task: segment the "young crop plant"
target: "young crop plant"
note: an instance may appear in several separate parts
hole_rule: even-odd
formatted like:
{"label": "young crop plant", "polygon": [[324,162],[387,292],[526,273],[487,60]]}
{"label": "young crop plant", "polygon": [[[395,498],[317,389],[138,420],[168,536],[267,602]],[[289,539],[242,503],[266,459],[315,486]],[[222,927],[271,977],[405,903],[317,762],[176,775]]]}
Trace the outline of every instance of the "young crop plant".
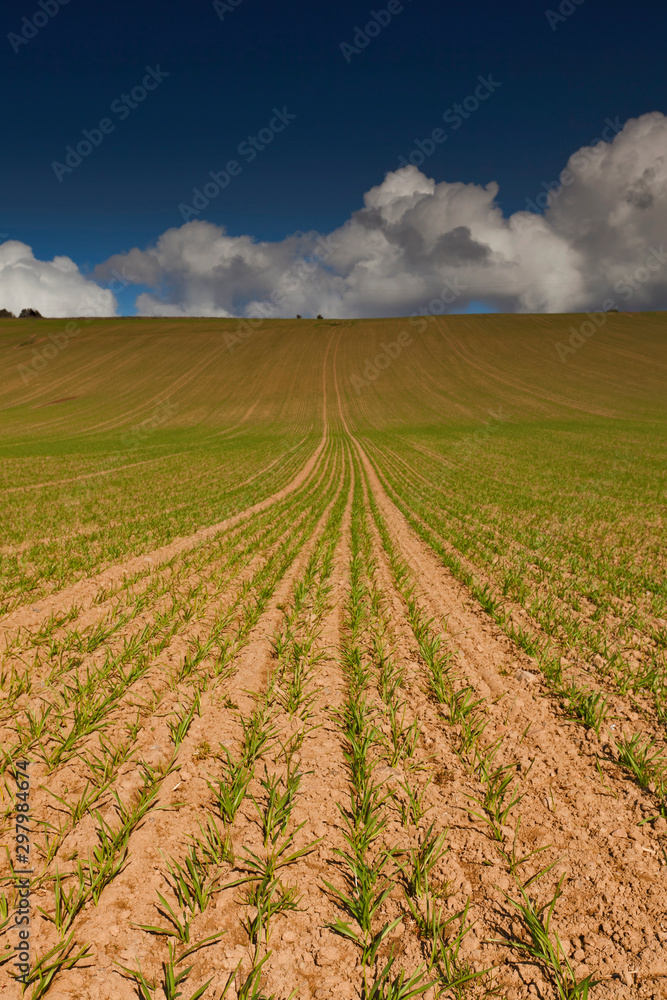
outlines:
{"label": "young crop plant", "polygon": [[449,720],[450,724],[454,725],[458,724],[465,725],[471,716],[475,716],[480,705],[484,704],[484,699],[475,699],[475,693],[474,688],[469,685],[456,691],[452,691],[447,701],[447,705],[449,712]]}
{"label": "young crop plant", "polygon": [[[496,844],[499,854],[507,864],[510,874],[514,877],[517,875],[519,868],[533,857],[551,848],[551,844],[540,847],[522,855],[517,851],[517,843],[519,835],[521,820],[519,815],[514,832],[511,849],[508,851]],[[540,877],[542,873],[538,873],[523,883],[523,887],[527,888],[535,879]]]}
{"label": "young crop plant", "polygon": [[228,748],[221,746],[226,758],[222,763],[222,777],[218,780],[217,785],[207,782],[221,817],[228,827],[233,824],[237,811],[244,799],[254,772],[253,767],[248,765],[244,759],[237,761],[233,758]]}
{"label": "young crop plant", "polygon": [[[436,975],[436,982],[439,988],[438,996],[453,995],[457,1000],[461,1000],[469,995],[470,987],[488,974],[489,970],[473,970],[467,961],[460,956],[461,946],[466,936],[473,928],[474,924],[467,922],[470,903],[468,899],[464,909],[444,918],[442,907],[436,906],[432,893],[427,889],[422,901],[409,896],[406,897],[409,911],[416,924],[421,938],[427,950],[427,968],[429,976]],[[484,997],[494,994],[490,991],[486,991]]]}
{"label": "young crop plant", "polygon": [[102,797],[111,783],[110,779],[104,784],[99,786],[95,785],[91,788],[88,782],[78,800],[72,803],[68,803],[65,799],[57,795],[49,789],[46,789],[47,793],[62,804],[64,810],[68,816],[69,821],[68,826],[62,830],[73,830],[76,825],[87,813],[91,811],[96,802]]}
{"label": "young crop plant", "polygon": [[83,962],[93,959],[89,944],[77,948],[73,940],[74,934],[73,930],[66,938],[62,938],[50,949],[36,960],[28,975],[28,980],[24,990],[29,986],[33,987],[29,1000],[41,1000],[47,994],[55,979],[61,972],[71,969]]}
{"label": "young crop plant", "polygon": [[[257,961],[257,951],[255,954],[252,967],[248,975],[238,989],[237,1000],[277,1000],[275,992],[268,996],[261,990],[261,978],[263,967],[268,960],[272,952],[268,951],[260,961]],[[297,996],[298,992],[295,988],[285,1000],[293,1000]],[[224,995],[219,1000],[223,1000]]]}
{"label": "young crop plant", "polygon": [[273,845],[264,858],[244,847],[245,858],[236,866],[247,871],[248,875],[227,884],[223,888],[229,888],[263,880],[273,881],[277,872],[294,864],[311,853],[320,842],[322,838],[313,841],[301,848],[295,848],[295,837],[307,822],[303,821],[292,833],[288,834],[282,842]]}
{"label": "young crop plant", "polygon": [[421,996],[437,983],[437,980],[425,980],[427,973],[421,967],[409,976],[403,969],[396,977],[390,978],[395,959],[392,955],[384,968],[374,982],[370,985],[366,1000],[408,1000],[413,997]]}
{"label": "young crop plant", "polygon": [[297,771],[292,771],[288,768],[286,776],[282,780],[277,774],[269,775],[265,766],[265,776],[259,782],[266,793],[266,804],[263,809],[257,802],[253,800],[259,815],[264,835],[264,848],[268,846],[269,842],[274,845],[279,837],[285,832],[297,794],[298,794],[303,774]]}
{"label": "young crop plant", "polygon": [[374,962],[381,944],[400,921],[400,916],[394,920],[386,922],[376,931],[376,918],[393,887],[392,883],[384,874],[389,861],[393,859],[393,851],[380,852],[370,864],[357,855],[339,851],[339,855],[343,860],[347,868],[346,876],[347,892],[338,889],[328,882],[324,882],[332,895],[359,927],[358,931],[348,922],[339,919],[327,925],[336,933],[351,940],[360,947],[363,966],[369,966]]}
{"label": "young crop plant", "polygon": [[247,886],[244,902],[255,910],[255,915],[242,918],[242,923],[248,934],[250,942],[257,945],[263,943],[268,946],[270,934],[270,925],[273,917],[283,913],[298,911],[301,899],[296,886],[286,886],[278,879],[264,878]]}
{"label": "young crop plant", "polygon": [[180,865],[173,857],[167,865],[171,887],[181,907],[189,909],[194,914],[198,911],[202,914],[209,904],[213,896],[214,886],[208,874],[208,868],[198,857],[195,847],[193,846],[185,859],[185,865]]}
{"label": "young crop plant", "polygon": [[377,637],[373,637],[374,659],[378,664],[378,690],[381,698],[387,708],[394,704],[399,690],[405,682],[403,669],[396,663],[392,656],[386,653],[383,642]]}
{"label": "young crop plant", "polygon": [[425,805],[426,792],[433,779],[429,778],[423,787],[413,786],[407,781],[398,783],[405,796],[405,801],[393,791],[392,796],[398,804],[403,826],[407,828],[412,825],[417,826],[424,815],[433,807]]}
{"label": "young crop plant", "polygon": [[512,783],[514,775],[514,765],[505,765],[495,769],[486,776],[484,793],[480,799],[467,793],[466,797],[479,806],[484,811],[480,812],[472,811],[472,813],[488,825],[495,840],[502,842],[504,838],[503,830],[512,809],[519,804],[522,798]]}
{"label": "young crop plant", "polygon": [[603,692],[579,688],[572,682],[563,692],[566,709],[582,721],[587,728],[592,729],[599,738],[601,728],[608,714],[608,699]]}
{"label": "young crop plant", "polygon": [[593,974],[588,974],[582,980],[577,979],[556,931],[551,926],[555,906],[562,893],[562,886],[565,876],[561,876],[553,896],[541,905],[526,892],[527,885],[538,880],[551,869],[551,865],[523,884],[515,878],[520,897],[518,901],[503,892],[504,896],[514,909],[525,932],[525,938],[496,939],[494,943],[504,945],[528,956],[542,968],[551,981],[560,1000],[588,1000],[590,992],[602,981],[595,979]]}
{"label": "young crop plant", "polygon": [[[168,926],[164,927],[153,925],[135,925],[140,929],[154,935],[177,938],[182,944],[189,945],[193,920],[198,912],[203,913],[211,900],[213,892],[213,885],[208,875],[206,866],[201,863],[193,846],[184,866],[180,865],[173,859],[167,866],[170,875],[164,877],[176,900],[176,908],[161,893],[157,892],[159,903],[156,907],[159,914],[166,919]],[[205,937],[196,944],[198,948],[215,943],[220,940],[220,933]]]}
{"label": "young crop plant", "polygon": [[[431,647],[426,655],[421,651],[426,663],[429,675],[429,685],[433,696],[439,704],[447,704],[453,696],[453,683],[451,673],[453,654],[450,650],[444,653],[437,652],[432,655],[432,644],[428,643]],[[432,643],[439,642],[439,636],[431,636]]]}
{"label": "young crop plant", "polygon": [[312,707],[317,698],[317,693],[308,687],[314,676],[316,664],[327,656],[325,651],[313,652],[312,648],[316,638],[314,634],[307,634],[299,640],[289,633],[284,645],[279,640],[274,648],[281,648],[278,698],[282,706],[291,716],[297,714],[304,722],[312,712]]}
{"label": "young crop plant", "polygon": [[204,865],[216,867],[221,867],[226,864],[233,864],[235,859],[230,833],[227,827],[221,830],[218,826],[214,817],[207,813],[205,827],[198,819],[198,826],[202,837],[189,836],[193,847]]}
{"label": "young crop plant", "polygon": [[[183,986],[193,970],[194,964],[178,971],[177,967],[182,962],[202,948],[215,942],[208,940],[196,944],[186,949],[177,957],[175,947],[171,941],[168,942],[168,957],[162,964],[162,980],[158,987],[157,979],[149,982],[146,978],[138,961],[138,970],[130,969],[124,966],[119,966],[126,978],[134,983],[139,1000],[158,1000],[158,989],[163,995],[165,1000],[178,1000],[187,996],[178,988]],[[192,994],[187,1000],[200,1000],[205,994],[212,981],[212,977]],[[229,977],[218,1000],[224,1000],[234,980],[235,971]]]}
{"label": "young crop plant", "polygon": [[448,720],[450,724],[458,726],[459,757],[465,761],[467,755],[476,756],[478,743],[488,724],[488,719],[479,707],[485,704],[485,699],[475,699],[475,691],[470,685],[456,691],[452,690],[448,696],[446,702],[449,711]]}
{"label": "young crop plant", "polygon": [[167,724],[171,739],[176,749],[179,747],[186,735],[194,719],[195,714],[201,716],[201,696],[198,690],[193,698],[191,705],[183,707],[181,714],[175,713],[175,721],[168,720]]}
{"label": "young crop plant", "polygon": [[393,768],[403,759],[413,757],[419,742],[421,731],[418,719],[415,718],[411,724],[406,726],[405,722],[406,702],[397,705],[396,701],[391,701],[387,706],[387,712],[389,719],[391,740],[386,740],[388,762]]}
{"label": "young crop plant", "polygon": [[425,895],[428,891],[429,875],[444,856],[449,849],[444,847],[448,832],[448,829],[439,834],[433,834],[434,820],[421,838],[419,845],[408,852],[409,858],[409,866],[398,864],[404,876],[408,896],[415,898]]}
{"label": "young crop plant", "polygon": [[345,810],[340,803],[337,804],[346,828],[342,833],[355,857],[363,859],[371,846],[382,834],[386,826],[386,819],[384,805],[389,793],[384,793],[380,787],[367,782],[361,789],[351,788],[350,793],[350,806]]}
{"label": "young crop plant", "polygon": [[63,877],[57,870],[53,879],[54,903],[54,911],[53,916],[42,908],[38,908],[45,918],[53,923],[58,933],[62,937],[69,930],[75,918],[84,906],[87,899],[87,894],[83,871],[79,866],[78,877],[78,884],[73,885],[68,891],[63,884]]}
{"label": "young crop plant", "polygon": [[667,762],[663,754],[663,748],[658,745],[657,739],[637,733],[630,737],[618,739],[616,747],[619,763],[633,774],[641,788],[648,788],[652,782],[659,780],[664,773]]}
{"label": "young crop plant", "polygon": [[241,717],[240,721],[243,729],[243,747],[241,759],[246,768],[253,767],[258,757],[269,750],[277,735],[277,730],[272,724],[268,700],[264,706],[254,709],[249,719]]}

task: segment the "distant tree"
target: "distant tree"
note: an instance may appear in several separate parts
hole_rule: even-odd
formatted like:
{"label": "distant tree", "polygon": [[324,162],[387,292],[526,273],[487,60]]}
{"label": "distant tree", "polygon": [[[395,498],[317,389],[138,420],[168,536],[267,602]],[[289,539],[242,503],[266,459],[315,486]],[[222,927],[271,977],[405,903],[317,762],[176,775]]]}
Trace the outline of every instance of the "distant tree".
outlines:
{"label": "distant tree", "polygon": [[1,308],[3,309],[0,309],[0,318],[15,318],[13,313],[5,308]]}
{"label": "distant tree", "polygon": [[323,318],[321,314],[318,314],[317,318],[318,320],[322,320]]}
{"label": "distant tree", "polygon": [[300,319],[303,317],[299,314],[297,314],[296,318],[299,319]]}
{"label": "distant tree", "polygon": [[31,308],[25,308],[19,313],[19,318],[42,318],[40,313],[36,310]]}

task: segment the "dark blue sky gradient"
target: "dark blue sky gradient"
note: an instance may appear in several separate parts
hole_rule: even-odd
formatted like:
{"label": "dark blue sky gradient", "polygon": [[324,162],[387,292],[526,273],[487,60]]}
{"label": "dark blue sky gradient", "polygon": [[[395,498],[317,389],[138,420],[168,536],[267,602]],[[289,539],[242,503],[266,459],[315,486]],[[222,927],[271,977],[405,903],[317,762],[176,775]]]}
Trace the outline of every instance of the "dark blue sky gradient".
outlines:
{"label": "dark blue sky gradient", "polygon": [[[339,50],[384,2],[341,0],[335,4],[244,0],[221,21],[209,0],[185,3],[168,0],[115,0],[111,5],[71,0],[16,54],[6,36],[39,10],[37,0],[22,0],[3,6],[0,43],[3,129],[0,230],[31,245],[40,259],[66,253],[86,270],[113,253],[149,243],[169,227],[181,225],[178,204],[192,200],[192,189],[234,157],[240,142],[269,123],[274,105],[298,116],[199,216],[226,227],[230,233],[277,240],[297,230],[332,230],[360,206],[363,192],[374,185],[441,122],[443,112],[473,92],[479,75],[491,74],[502,86],[426,161],[422,169],[437,180],[500,183],[500,202],[506,215],[521,208],[561,171],[570,153],[600,134],[606,117],[625,119],[656,110],[667,111],[664,64],[667,10],[656,0],[635,4],[613,0],[585,0],[553,31],[545,16],[546,0],[515,0],[510,4],[477,0],[448,5],[438,0],[405,0],[403,11],[348,64]],[[50,164],[107,115],[117,126],[93,153],[59,184]],[[159,66],[170,75],[123,121],[108,112],[112,101],[142,82],[146,65]]]}

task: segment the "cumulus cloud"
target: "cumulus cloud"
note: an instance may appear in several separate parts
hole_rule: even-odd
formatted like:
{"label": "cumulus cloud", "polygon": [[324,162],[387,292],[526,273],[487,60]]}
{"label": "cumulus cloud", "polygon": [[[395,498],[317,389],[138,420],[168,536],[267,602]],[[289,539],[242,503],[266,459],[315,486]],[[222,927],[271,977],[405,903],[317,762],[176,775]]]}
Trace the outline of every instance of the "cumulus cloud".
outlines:
{"label": "cumulus cloud", "polygon": [[71,259],[65,256],[57,256],[51,261],[41,261],[35,258],[32,249],[22,242],[10,240],[0,244],[0,308],[5,308],[17,315],[25,308],[36,308],[44,317],[91,316],[114,316],[116,309],[116,301],[112,292],[85,278]]}
{"label": "cumulus cloud", "polygon": [[411,165],[393,172],[364,195],[363,205],[343,226],[329,234],[299,233],[279,242],[258,242],[248,236],[230,237],[223,227],[196,220],[163,233],[153,246],[113,257],[97,269],[95,277],[104,282],[114,272],[150,289],[136,299],[140,315],[283,316],[324,314],[331,317],[407,315],[417,312],[462,311],[479,302],[494,310],[550,312],[600,309],[612,302],[634,309],[667,308],[667,260],[661,256],[667,221],[667,117],[656,112],[628,121],[611,140],[573,153],[557,184],[553,183],[544,213],[518,212],[506,219],[497,203],[498,184],[480,185],[433,180]]}

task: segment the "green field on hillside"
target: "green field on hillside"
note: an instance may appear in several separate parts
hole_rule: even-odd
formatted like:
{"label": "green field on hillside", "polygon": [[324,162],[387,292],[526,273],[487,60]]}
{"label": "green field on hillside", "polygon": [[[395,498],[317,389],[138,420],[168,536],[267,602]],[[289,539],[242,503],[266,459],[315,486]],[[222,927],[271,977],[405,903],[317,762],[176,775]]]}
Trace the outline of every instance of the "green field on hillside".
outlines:
{"label": "green field on hillside", "polygon": [[341,413],[350,430],[386,460],[393,485],[424,513],[431,507],[469,557],[489,562],[486,535],[499,534],[535,550],[567,549],[567,560],[586,559],[599,585],[619,571],[632,591],[652,591],[654,571],[663,561],[660,508],[664,487],[665,318],[660,314],[610,315],[597,333],[562,360],[558,349],[586,319],[579,316],[464,316],[412,321],[264,321],[254,329],[235,320],[39,320],[1,321],[0,437],[2,508],[0,539],[5,606],[62,585],[129,554],[142,552],[221,519],[281,488],[316,447],[322,435],[325,410],[330,434],[342,431]]}

